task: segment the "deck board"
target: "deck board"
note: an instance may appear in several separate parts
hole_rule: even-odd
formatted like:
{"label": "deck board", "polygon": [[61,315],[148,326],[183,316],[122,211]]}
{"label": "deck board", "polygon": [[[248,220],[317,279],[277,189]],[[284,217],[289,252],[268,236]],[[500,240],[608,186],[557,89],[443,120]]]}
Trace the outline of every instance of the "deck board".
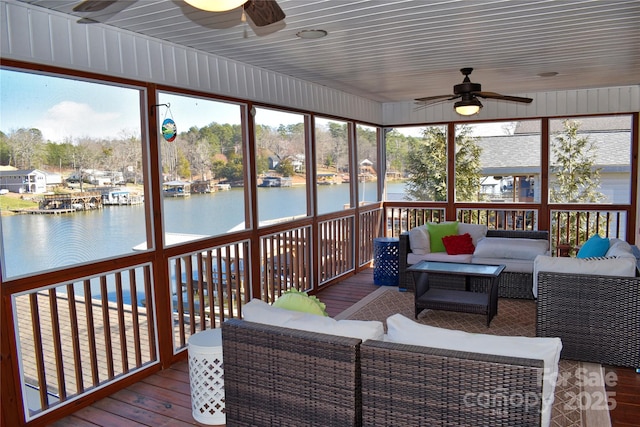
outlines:
{"label": "deck board", "polygon": [[[58,427],[133,426],[143,425],[150,426],[180,426],[189,425],[204,426],[192,419],[188,361],[181,361],[124,389],[85,408],[79,410],[71,415],[51,425]],[[606,372],[614,372],[619,379],[618,384],[607,389],[615,393],[616,407],[611,413],[612,427],[628,427],[636,424],[640,416],[640,406],[637,402],[640,391],[640,374],[636,374],[633,369],[606,367]],[[330,316],[335,316],[380,287],[373,284],[373,270],[369,269],[355,276],[349,277],[337,284],[320,291],[316,296],[327,305],[327,311]]]}

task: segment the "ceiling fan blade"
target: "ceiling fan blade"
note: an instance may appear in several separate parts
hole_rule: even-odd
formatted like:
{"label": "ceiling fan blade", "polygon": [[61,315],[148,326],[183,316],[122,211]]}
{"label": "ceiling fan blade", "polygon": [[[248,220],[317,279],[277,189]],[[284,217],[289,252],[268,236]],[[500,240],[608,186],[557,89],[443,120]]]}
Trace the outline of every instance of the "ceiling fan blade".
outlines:
{"label": "ceiling fan blade", "polygon": [[419,98],[415,99],[416,102],[426,102],[444,99],[444,98],[448,98],[448,100],[452,100],[457,98],[460,96],[458,95],[454,95],[449,94],[445,95],[442,95],[434,96]]}
{"label": "ceiling fan blade", "polygon": [[530,103],[534,100],[530,98],[505,95],[502,95],[494,92],[473,92],[474,95],[481,98],[502,100],[515,102]]}
{"label": "ceiling fan blade", "polygon": [[243,6],[246,13],[257,27],[263,27],[283,20],[286,16],[285,14],[275,0],[248,0]]}
{"label": "ceiling fan blade", "polygon": [[85,0],[80,3],[73,8],[73,12],[95,12],[100,11],[105,9],[116,2],[118,0]]}

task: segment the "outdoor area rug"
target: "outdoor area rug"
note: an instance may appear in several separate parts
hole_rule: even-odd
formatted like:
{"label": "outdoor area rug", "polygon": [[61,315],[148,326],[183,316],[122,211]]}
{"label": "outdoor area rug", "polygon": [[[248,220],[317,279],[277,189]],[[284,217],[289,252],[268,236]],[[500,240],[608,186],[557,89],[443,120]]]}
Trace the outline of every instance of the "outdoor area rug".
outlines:
{"label": "outdoor area rug", "polygon": [[[551,425],[555,427],[605,427],[611,425],[608,412],[602,367],[598,364],[565,360],[561,360],[559,380],[556,386]],[[471,332],[498,335],[525,336],[535,337],[536,302],[531,300],[506,299],[500,298],[498,306],[498,313],[493,319],[489,327],[486,326],[486,316],[482,315],[434,310],[423,310],[416,321],[428,325]],[[412,292],[399,292],[397,287],[381,287],[350,308],[337,315],[335,319],[374,320],[385,321],[388,316],[398,313],[414,320],[414,297]]]}

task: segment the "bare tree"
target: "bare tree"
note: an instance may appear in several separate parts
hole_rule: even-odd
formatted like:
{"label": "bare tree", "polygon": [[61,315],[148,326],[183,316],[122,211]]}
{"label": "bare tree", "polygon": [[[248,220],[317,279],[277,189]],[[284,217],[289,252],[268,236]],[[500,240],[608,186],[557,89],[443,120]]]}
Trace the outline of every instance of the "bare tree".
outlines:
{"label": "bare tree", "polygon": [[11,134],[9,138],[14,154],[16,167],[20,169],[27,169],[35,166],[43,143],[43,137],[41,131],[35,128],[25,129],[27,128],[21,128]]}

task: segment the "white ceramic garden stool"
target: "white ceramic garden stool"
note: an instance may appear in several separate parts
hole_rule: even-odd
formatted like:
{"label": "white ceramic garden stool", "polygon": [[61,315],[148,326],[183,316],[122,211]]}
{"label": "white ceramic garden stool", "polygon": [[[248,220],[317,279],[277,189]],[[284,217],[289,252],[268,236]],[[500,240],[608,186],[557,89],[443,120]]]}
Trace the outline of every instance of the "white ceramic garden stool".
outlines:
{"label": "white ceramic garden stool", "polygon": [[215,425],[226,424],[225,410],[224,377],[221,329],[209,329],[197,333],[191,336],[188,341],[189,370],[192,407],[192,414],[195,420],[204,424]]}

